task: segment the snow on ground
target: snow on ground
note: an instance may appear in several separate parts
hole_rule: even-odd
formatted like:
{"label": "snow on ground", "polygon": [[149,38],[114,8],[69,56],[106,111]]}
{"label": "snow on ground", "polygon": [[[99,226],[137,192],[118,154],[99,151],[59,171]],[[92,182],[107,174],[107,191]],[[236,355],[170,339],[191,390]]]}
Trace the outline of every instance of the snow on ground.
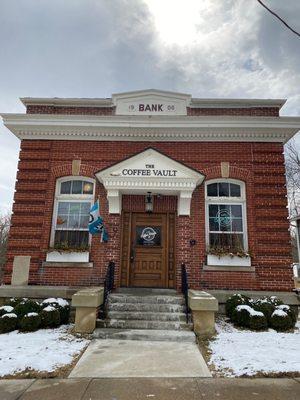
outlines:
{"label": "snow on ground", "polygon": [[79,354],[84,347],[90,342],[87,339],[77,338],[69,333],[70,325],[64,325],[55,329],[41,329],[35,332],[29,333],[20,333],[16,331],[0,335],[0,376],[17,373],[29,369],[46,372],[51,372],[58,368],[71,363],[74,357]]}
{"label": "snow on ground", "polygon": [[217,333],[216,339],[210,341],[209,348],[212,352],[209,364],[213,364],[216,370],[223,373],[226,376],[254,375],[259,372],[267,373],[300,372],[300,322],[298,322],[294,331],[290,333],[280,333],[270,329],[264,332],[255,332],[248,330],[241,330],[237,329],[231,324],[223,320],[219,320],[216,325]]}

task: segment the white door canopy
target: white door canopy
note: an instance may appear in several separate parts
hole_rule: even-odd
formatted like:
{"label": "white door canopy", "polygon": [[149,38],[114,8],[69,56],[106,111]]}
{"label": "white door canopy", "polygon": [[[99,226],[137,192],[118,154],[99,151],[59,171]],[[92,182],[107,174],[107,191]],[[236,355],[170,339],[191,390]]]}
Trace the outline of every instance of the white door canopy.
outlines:
{"label": "white door canopy", "polygon": [[145,194],[150,191],[153,195],[159,194],[164,195],[174,195],[178,196],[178,215],[190,215],[190,206],[192,194],[196,187],[204,181],[204,175],[194,169],[190,168],[152,148],[149,148],[133,156],[100,171],[95,174],[97,178],[104,186],[107,191],[107,195],[109,204],[109,212],[113,214],[119,214],[121,211],[121,204],[122,194]]}

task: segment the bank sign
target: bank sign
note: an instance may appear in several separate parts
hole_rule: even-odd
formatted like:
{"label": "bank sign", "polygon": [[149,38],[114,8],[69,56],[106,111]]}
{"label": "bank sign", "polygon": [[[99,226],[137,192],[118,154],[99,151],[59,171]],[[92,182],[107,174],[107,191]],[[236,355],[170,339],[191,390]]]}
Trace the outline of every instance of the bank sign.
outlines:
{"label": "bank sign", "polygon": [[166,96],[156,96],[137,96],[134,98],[115,98],[116,111],[116,115],[187,115],[187,99],[175,99],[171,97],[167,98]]}
{"label": "bank sign", "polygon": [[128,111],[129,113],[140,114],[176,114],[177,109],[176,104],[177,103],[163,102],[134,102],[128,104]]}

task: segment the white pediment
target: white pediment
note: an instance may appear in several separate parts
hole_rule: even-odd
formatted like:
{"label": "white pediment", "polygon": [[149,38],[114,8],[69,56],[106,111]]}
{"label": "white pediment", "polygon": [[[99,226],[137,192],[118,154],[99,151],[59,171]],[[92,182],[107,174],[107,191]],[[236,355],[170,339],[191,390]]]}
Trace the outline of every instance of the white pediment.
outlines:
{"label": "white pediment", "polygon": [[159,194],[164,195],[175,195],[179,197],[178,215],[189,215],[190,211],[190,203],[193,191],[204,179],[204,175],[197,171],[167,156],[152,148],[149,148],[141,152],[110,167],[96,173],[96,176],[106,189],[109,202],[109,207],[110,213],[119,213],[121,210],[121,194],[146,194],[148,191],[155,195]]}
{"label": "white pediment", "polygon": [[115,94],[112,95],[113,104],[116,108],[116,115],[187,115],[187,106],[189,106],[191,99],[191,95],[173,92],[155,90],[153,89],[147,90]]}

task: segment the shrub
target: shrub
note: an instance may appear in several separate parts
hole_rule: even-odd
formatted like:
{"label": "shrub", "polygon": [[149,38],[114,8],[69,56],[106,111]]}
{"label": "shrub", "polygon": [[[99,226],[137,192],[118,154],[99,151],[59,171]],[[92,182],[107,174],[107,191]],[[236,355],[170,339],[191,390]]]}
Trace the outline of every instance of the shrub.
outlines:
{"label": "shrub", "polygon": [[253,304],[254,309],[259,312],[262,312],[266,318],[268,323],[270,322],[270,319],[272,315],[275,310],[275,306],[276,307],[270,297],[264,297],[264,298],[256,300]]}
{"label": "shrub", "polygon": [[268,297],[268,298],[272,304],[276,307],[280,305],[283,305],[283,301],[281,300],[276,296],[272,296]]}
{"label": "shrub", "polygon": [[69,321],[70,311],[70,307],[68,301],[61,298],[47,298],[49,299],[45,299],[42,303],[43,306],[47,306],[49,305],[55,308],[59,311],[60,315],[60,323],[63,324],[67,324]]}
{"label": "shrub", "polygon": [[10,298],[8,302],[6,302],[8,306],[12,306],[14,309],[20,302],[28,300],[27,298]]}
{"label": "shrub", "polygon": [[20,324],[20,331],[23,331],[30,332],[38,330],[41,324],[41,318],[38,313],[34,312],[32,312],[27,314],[21,319]]}
{"label": "shrub", "polygon": [[58,327],[60,324],[60,314],[58,310],[54,307],[49,305],[43,309],[40,314],[41,320],[41,326],[45,328],[51,328]]}
{"label": "shrub", "polygon": [[290,306],[283,304],[278,306],[277,305],[276,309],[285,311],[291,319],[294,327],[297,321],[297,314]]}
{"label": "shrub", "polygon": [[286,331],[292,329],[294,325],[291,318],[288,314],[288,313],[283,310],[279,309],[276,309],[273,313],[270,320],[270,324],[272,328],[278,331]]}
{"label": "shrub", "polygon": [[41,309],[41,307],[39,303],[35,301],[26,299],[23,299],[15,308],[15,312],[17,315],[19,319],[20,319],[26,315],[27,314],[33,312],[39,313]]}
{"label": "shrub", "polygon": [[243,327],[249,327],[250,322],[250,318],[252,311],[255,311],[248,305],[238,305],[233,312],[231,318],[235,325]]}
{"label": "shrub", "polygon": [[268,326],[267,318],[266,317],[262,312],[256,311],[254,309],[255,313],[250,315],[249,328],[253,330],[263,330],[267,328]]}
{"label": "shrub", "polygon": [[0,317],[0,333],[6,333],[15,330],[17,326],[17,315],[13,313],[7,313]]}
{"label": "shrub", "polygon": [[15,309],[11,306],[1,306],[0,309],[0,317],[8,313],[12,313],[14,310]]}
{"label": "shrub", "polygon": [[234,294],[234,295],[227,299],[225,306],[226,311],[226,315],[232,320],[232,315],[237,306],[242,305],[249,305],[251,304],[251,300],[249,297],[239,294]]}

